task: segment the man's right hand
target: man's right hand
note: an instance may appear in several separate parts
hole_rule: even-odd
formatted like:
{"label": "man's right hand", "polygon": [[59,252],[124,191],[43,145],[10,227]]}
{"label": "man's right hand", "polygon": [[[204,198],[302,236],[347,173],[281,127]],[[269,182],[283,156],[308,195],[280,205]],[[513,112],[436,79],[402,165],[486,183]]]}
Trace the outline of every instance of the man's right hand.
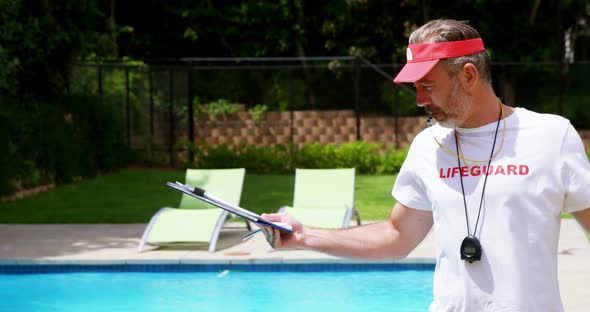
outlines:
{"label": "man's right hand", "polygon": [[300,245],[303,229],[303,225],[296,219],[290,215],[285,213],[274,213],[272,214],[263,214],[261,215],[266,221],[286,223],[291,225],[293,233],[283,232],[276,228],[268,226],[262,226],[262,230],[268,243],[269,243],[271,247],[275,249],[296,248]]}

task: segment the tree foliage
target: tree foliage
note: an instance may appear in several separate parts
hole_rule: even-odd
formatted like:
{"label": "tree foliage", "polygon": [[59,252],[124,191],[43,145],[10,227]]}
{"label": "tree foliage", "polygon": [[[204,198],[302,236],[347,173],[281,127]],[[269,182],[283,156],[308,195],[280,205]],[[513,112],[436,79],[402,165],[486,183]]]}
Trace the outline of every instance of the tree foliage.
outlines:
{"label": "tree foliage", "polygon": [[[151,85],[142,76],[150,71],[130,72],[116,68],[102,78],[101,88],[97,88],[95,67],[74,67],[80,60],[97,62],[120,61],[146,69],[159,60],[186,57],[361,56],[374,63],[399,64],[405,62],[405,50],[410,33],[429,19],[444,18],[464,20],[479,30],[494,62],[542,62],[545,66],[495,71],[494,81],[509,104],[531,103],[544,112],[556,111],[571,119],[574,125],[587,127],[590,116],[586,107],[590,100],[585,86],[589,66],[570,66],[573,61],[590,59],[590,7],[587,0],[512,1],[508,0],[457,0],[445,1],[423,0],[325,0],[315,1],[293,0],[218,0],[110,1],[88,0],[55,1],[41,0],[0,0],[0,150],[7,152],[0,156],[0,193],[11,191],[16,180],[26,187],[49,181],[67,181],[75,177],[105,172],[123,165],[126,159],[124,141],[122,100],[128,95],[131,116],[140,115],[139,98]],[[331,80],[305,67],[300,74],[274,72],[270,78],[259,72],[202,75],[194,78],[193,95],[206,104],[222,98],[232,101],[242,101],[245,93],[256,95],[257,100],[247,104],[258,114],[263,113],[262,106],[277,109],[309,107],[330,109],[351,103],[328,103],[315,91],[331,86]],[[389,81],[380,84],[364,77],[363,81],[388,103],[407,101],[403,94],[392,94]],[[154,107],[169,105],[167,96],[154,95]],[[341,98],[350,98],[348,91],[334,86]],[[85,96],[69,93],[70,89],[88,92]],[[132,89],[138,92],[126,92],[127,81]],[[101,89],[102,98],[94,95],[96,89]],[[165,77],[184,76],[171,72]],[[397,159],[387,166],[397,166]],[[377,101],[365,96],[366,101]],[[189,99],[179,99],[182,104]]]}
{"label": "tree foliage", "polygon": [[69,77],[73,64],[78,61],[83,52],[85,47],[90,46],[90,42],[95,42],[101,31],[96,29],[96,22],[101,15],[94,1],[71,1],[59,2],[24,0],[2,0],[0,6],[0,63],[0,91],[23,97],[31,97],[43,99],[52,98],[66,91]]}
{"label": "tree foliage", "polygon": [[[496,62],[533,61],[542,62],[562,60],[567,52],[564,43],[567,38],[575,51],[580,51],[579,45],[588,45],[590,33],[590,8],[585,0],[523,1],[495,0],[460,0],[450,1],[414,0],[395,1],[383,0],[330,0],[320,1],[286,0],[269,1],[253,0],[199,0],[141,1],[103,1],[93,0],[56,2],[35,0],[1,0],[0,8],[0,91],[15,95],[49,98],[66,91],[70,77],[72,64],[79,60],[137,59],[144,60],[185,57],[288,56],[327,56],[356,55],[365,57],[375,63],[400,63],[404,61],[407,39],[411,31],[429,19],[450,18],[467,21],[480,31]],[[579,54],[587,58],[589,52]]]}

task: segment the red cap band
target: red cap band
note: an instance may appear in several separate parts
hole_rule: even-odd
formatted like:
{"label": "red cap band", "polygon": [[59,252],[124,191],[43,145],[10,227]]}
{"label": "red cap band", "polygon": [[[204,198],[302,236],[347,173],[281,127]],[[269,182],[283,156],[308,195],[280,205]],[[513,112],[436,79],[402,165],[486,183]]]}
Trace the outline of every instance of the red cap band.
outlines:
{"label": "red cap band", "polygon": [[414,82],[420,79],[428,73],[436,64],[441,59],[451,58],[468,55],[482,51],[485,49],[483,42],[480,37],[473,39],[435,43],[431,43],[409,44],[407,51],[407,61],[402,69],[394,79],[394,83],[410,82]]}

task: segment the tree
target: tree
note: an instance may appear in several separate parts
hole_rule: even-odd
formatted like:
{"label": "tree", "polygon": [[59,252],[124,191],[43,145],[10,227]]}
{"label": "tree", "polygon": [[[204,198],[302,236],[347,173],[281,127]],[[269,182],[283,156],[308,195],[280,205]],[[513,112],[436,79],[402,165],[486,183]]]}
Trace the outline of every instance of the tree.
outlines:
{"label": "tree", "polygon": [[99,36],[96,25],[101,16],[94,1],[89,0],[83,1],[52,2],[46,1],[19,0],[6,0],[0,2],[0,11],[2,23],[0,27],[0,71],[0,89],[7,94],[43,99],[49,99],[64,92],[67,88],[72,66],[78,61],[91,42],[96,42]]}

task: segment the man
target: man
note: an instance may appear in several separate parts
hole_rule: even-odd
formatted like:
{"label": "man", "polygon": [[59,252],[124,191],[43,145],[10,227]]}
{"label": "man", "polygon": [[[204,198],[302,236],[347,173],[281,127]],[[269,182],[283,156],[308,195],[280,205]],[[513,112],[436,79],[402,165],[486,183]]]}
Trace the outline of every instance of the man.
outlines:
{"label": "man", "polygon": [[293,234],[280,233],[272,228],[263,228],[269,244],[277,248],[306,248],[341,256],[374,259],[403,258],[411,252],[434,226],[437,250],[437,263],[434,277],[432,311],[562,311],[557,275],[557,247],[562,211],[570,212],[586,230],[590,230],[590,165],[580,138],[568,120],[558,116],[534,113],[523,108],[514,108],[503,105],[492,89],[489,56],[477,31],[468,25],[452,20],[434,20],[417,29],[410,37],[406,64],[395,79],[396,83],[411,82],[416,86],[417,102],[437,123],[420,133],[413,142],[392,191],[397,201],[388,221],[342,230],[329,230],[306,227],[287,214],[264,214],[269,221],[290,223],[294,230]]}

